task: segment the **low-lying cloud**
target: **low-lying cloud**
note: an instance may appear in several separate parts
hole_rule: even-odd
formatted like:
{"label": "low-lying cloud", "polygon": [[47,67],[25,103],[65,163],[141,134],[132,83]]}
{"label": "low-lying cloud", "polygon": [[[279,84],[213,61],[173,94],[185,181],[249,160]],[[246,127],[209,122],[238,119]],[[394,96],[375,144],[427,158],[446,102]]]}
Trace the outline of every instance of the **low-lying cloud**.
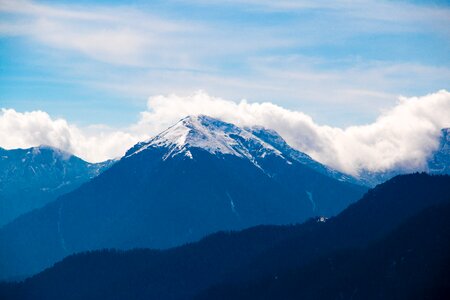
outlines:
{"label": "low-lying cloud", "polygon": [[384,112],[372,123],[341,128],[317,124],[311,117],[301,112],[289,110],[271,103],[250,103],[244,99],[237,103],[232,101],[214,97],[202,92],[187,96],[172,95],[151,97],[148,101],[148,110],[141,113],[139,122],[121,130],[114,130],[106,128],[79,128],[62,119],[52,119],[47,113],[40,111],[21,113],[11,109],[2,109],[0,116],[0,146],[7,148],[27,147],[46,144],[71,152],[89,161],[98,161],[120,156],[135,143],[158,133],[186,115],[204,114],[243,126],[261,125],[276,130],[294,147],[309,154],[318,161],[345,172],[355,174],[361,170],[382,171],[397,167],[409,170],[419,170],[425,167],[426,160],[438,146],[440,129],[450,126],[450,92],[442,91],[420,97],[400,98],[396,106]]}
{"label": "low-lying cloud", "polygon": [[52,119],[47,112],[39,111],[35,111],[22,113],[18,112],[13,109],[2,109],[0,115],[0,146],[7,149],[20,148],[26,148],[41,145],[46,145],[56,147],[74,154],[88,161],[95,162],[117,157],[122,155],[124,151],[142,137],[124,131],[93,127],[82,129],[70,124],[65,119]]}

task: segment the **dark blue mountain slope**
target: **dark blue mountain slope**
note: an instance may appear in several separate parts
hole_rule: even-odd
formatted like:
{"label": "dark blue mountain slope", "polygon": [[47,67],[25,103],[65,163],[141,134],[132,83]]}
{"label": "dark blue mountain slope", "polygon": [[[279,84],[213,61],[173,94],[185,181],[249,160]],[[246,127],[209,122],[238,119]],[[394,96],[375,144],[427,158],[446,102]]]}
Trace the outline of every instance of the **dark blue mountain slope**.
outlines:
{"label": "dark blue mountain slope", "polygon": [[[324,257],[331,257],[335,253],[352,249],[365,249],[378,240],[382,240],[396,228],[425,209],[437,205],[450,203],[450,176],[430,176],[422,173],[397,177],[369,191],[362,199],[345,210],[337,216],[329,219],[315,218],[299,225],[281,226],[260,226],[237,232],[220,232],[207,237],[198,242],[171,249],[163,250],[97,251],[73,255],[19,284],[4,284],[0,291],[5,299],[28,299],[32,298],[53,299],[188,299],[213,286],[225,283],[229,286],[237,286],[239,292],[244,282],[257,282],[307,266]],[[320,276],[310,279],[320,281]],[[208,290],[212,293],[216,290]]]}
{"label": "dark blue mountain slope", "polygon": [[96,176],[112,165],[114,161],[108,161],[101,163],[89,163],[73,155],[55,148],[44,146],[40,146],[27,149],[18,149],[8,150],[0,148],[0,227],[22,214],[43,206],[48,203],[56,199],[58,196],[71,191],[78,187],[83,183]]}

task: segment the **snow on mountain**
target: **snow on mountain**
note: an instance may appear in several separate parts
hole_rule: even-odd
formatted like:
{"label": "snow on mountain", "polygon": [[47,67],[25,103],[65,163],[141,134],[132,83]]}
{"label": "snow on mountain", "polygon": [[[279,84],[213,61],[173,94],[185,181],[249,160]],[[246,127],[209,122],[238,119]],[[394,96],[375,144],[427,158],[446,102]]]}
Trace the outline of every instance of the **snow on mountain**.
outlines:
{"label": "snow on mountain", "polygon": [[[168,149],[163,157],[165,159],[179,155],[194,159],[191,149],[193,148],[205,150],[216,155],[232,155],[250,160],[255,165],[261,169],[260,160],[272,155],[282,158],[288,165],[295,161],[325,175],[341,181],[361,185],[374,186],[391,178],[396,175],[410,173],[412,170],[395,169],[379,172],[362,171],[358,178],[337,171],[314,160],[308,155],[289,146],[279,134],[273,130],[258,126],[242,128],[204,115],[197,116],[187,116],[174,125],[158,135],[144,142],[139,143],[127,152],[126,157],[131,156],[150,148],[164,148]],[[442,129],[440,148],[430,158],[426,169],[416,171],[425,171],[435,174],[450,174],[450,129]]]}
{"label": "snow on mountain", "polygon": [[284,160],[288,164],[292,164],[292,161],[296,161],[321,173],[332,178],[356,184],[361,184],[358,180],[350,176],[332,169],[319,163],[306,154],[299,151],[289,146],[281,136],[273,130],[258,126],[243,128],[203,115],[198,116],[189,116],[182,119],[177,123],[158,135],[144,142],[138,144],[127,152],[126,157],[129,157],[150,148],[167,148],[168,150],[163,157],[164,160],[177,155],[183,155],[189,158],[193,159],[191,148],[196,148],[205,150],[216,155],[232,155],[250,160],[255,165],[261,168],[257,161],[269,156],[274,155]]}
{"label": "snow on mountain", "polygon": [[282,156],[281,152],[248,131],[229,123],[223,122],[207,116],[202,115],[198,116],[189,116],[182,119],[177,123],[153,138],[145,142],[139,144],[128,152],[125,156],[130,156],[152,147],[164,147],[170,149],[164,157],[164,159],[178,155],[184,155],[190,158],[193,158],[190,148],[199,148],[217,155],[232,155],[243,158],[246,158],[254,162],[259,157],[263,157],[268,154],[272,154]]}
{"label": "snow on mountain", "polygon": [[315,170],[324,175],[331,177],[340,181],[343,181],[361,185],[362,183],[357,179],[349,175],[345,174],[333,169],[326,166],[318,162],[313,159],[308,155],[295,149],[288,145],[285,141],[276,131],[259,126],[252,126],[254,127],[248,128],[253,134],[267,143],[271,144],[275,148],[281,152],[286,158],[296,161]]}
{"label": "snow on mountain", "polygon": [[251,129],[245,129],[205,116],[190,116],[151,139],[136,145],[119,161],[110,168],[73,191],[65,194],[42,208],[24,215],[0,229],[0,244],[9,245],[0,250],[0,276],[16,276],[33,273],[47,267],[63,257],[72,253],[94,249],[111,248],[125,249],[138,247],[161,248],[172,247],[197,240],[213,232],[221,230],[236,230],[262,224],[294,224],[315,216],[334,216],[367,191],[365,187],[341,181],[313,169],[300,159],[304,154],[293,152],[289,153],[281,146],[285,143],[279,136],[273,140],[261,138],[254,134]]}

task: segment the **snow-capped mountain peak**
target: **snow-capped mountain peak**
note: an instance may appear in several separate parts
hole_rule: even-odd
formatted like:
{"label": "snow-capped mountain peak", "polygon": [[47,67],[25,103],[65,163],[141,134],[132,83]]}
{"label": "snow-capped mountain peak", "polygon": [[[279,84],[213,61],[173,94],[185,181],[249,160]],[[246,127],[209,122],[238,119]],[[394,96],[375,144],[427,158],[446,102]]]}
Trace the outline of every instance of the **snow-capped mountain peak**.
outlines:
{"label": "snow-capped mountain peak", "polygon": [[217,156],[230,155],[247,159],[260,169],[267,169],[262,167],[269,157],[276,157],[289,165],[299,163],[320,173],[339,180],[359,184],[356,179],[325,166],[316,161],[306,154],[291,147],[286,142],[278,133],[273,130],[258,126],[242,128],[232,124],[204,115],[185,117],[172,126],[149,140],[137,144],[126,153],[125,157],[129,157],[144,151],[155,149],[163,150],[162,160],[177,156],[182,156],[195,160],[195,150],[201,149]]}
{"label": "snow-capped mountain peak", "polygon": [[199,148],[207,151],[213,154],[232,155],[240,157],[244,157],[253,160],[260,156],[263,157],[269,153],[282,156],[281,152],[251,133],[250,131],[240,128],[232,124],[228,123],[203,115],[197,116],[189,116],[182,119],[174,125],[147,141],[139,144],[132,148],[126,155],[130,156],[150,148],[163,147],[169,149],[163,158],[165,159],[181,154],[193,159],[190,149],[195,148]]}

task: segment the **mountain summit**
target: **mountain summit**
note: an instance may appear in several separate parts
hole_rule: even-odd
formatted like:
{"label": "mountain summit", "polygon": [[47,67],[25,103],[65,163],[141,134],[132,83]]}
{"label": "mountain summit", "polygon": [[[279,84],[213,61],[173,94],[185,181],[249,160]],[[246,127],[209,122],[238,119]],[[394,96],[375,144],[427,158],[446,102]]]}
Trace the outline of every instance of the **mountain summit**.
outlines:
{"label": "mountain summit", "polygon": [[123,158],[106,171],[74,191],[61,197],[43,208],[27,214],[0,230],[0,244],[7,245],[0,248],[0,274],[11,276],[36,272],[71,253],[102,248],[114,248],[125,249],[137,247],[166,248],[197,240],[206,235],[216,231],[241,229],[260,224],[290,224],[299,222],[316,215],[333,216],[356,200],[365,192],[366,188],[336,179],[325,172],[319,172],[307,163],[316,164],[305,155],[294,151],[274,132],[261,129],[246,129],[205,116],[185,118],[153,138],[138,144],[129,150]]}
{"label": "mountain summit", "polygon": [[242,158],[246,158],[253,162],[258,158],[263,157],[268,154],[282,156],[281,152],[251,133],[251,132],[233,125],[204,115],[198,116],[189,116],[184,118],[158,135],[145,142],[138,144],[127,152],[126,156],[130,156],[152,147],[163,147],[169,150],[163,158],[164,159],[178,155],[183,155],[192,159],[191,148],[197,148],[205,150],[214,155],[233,155]]}

